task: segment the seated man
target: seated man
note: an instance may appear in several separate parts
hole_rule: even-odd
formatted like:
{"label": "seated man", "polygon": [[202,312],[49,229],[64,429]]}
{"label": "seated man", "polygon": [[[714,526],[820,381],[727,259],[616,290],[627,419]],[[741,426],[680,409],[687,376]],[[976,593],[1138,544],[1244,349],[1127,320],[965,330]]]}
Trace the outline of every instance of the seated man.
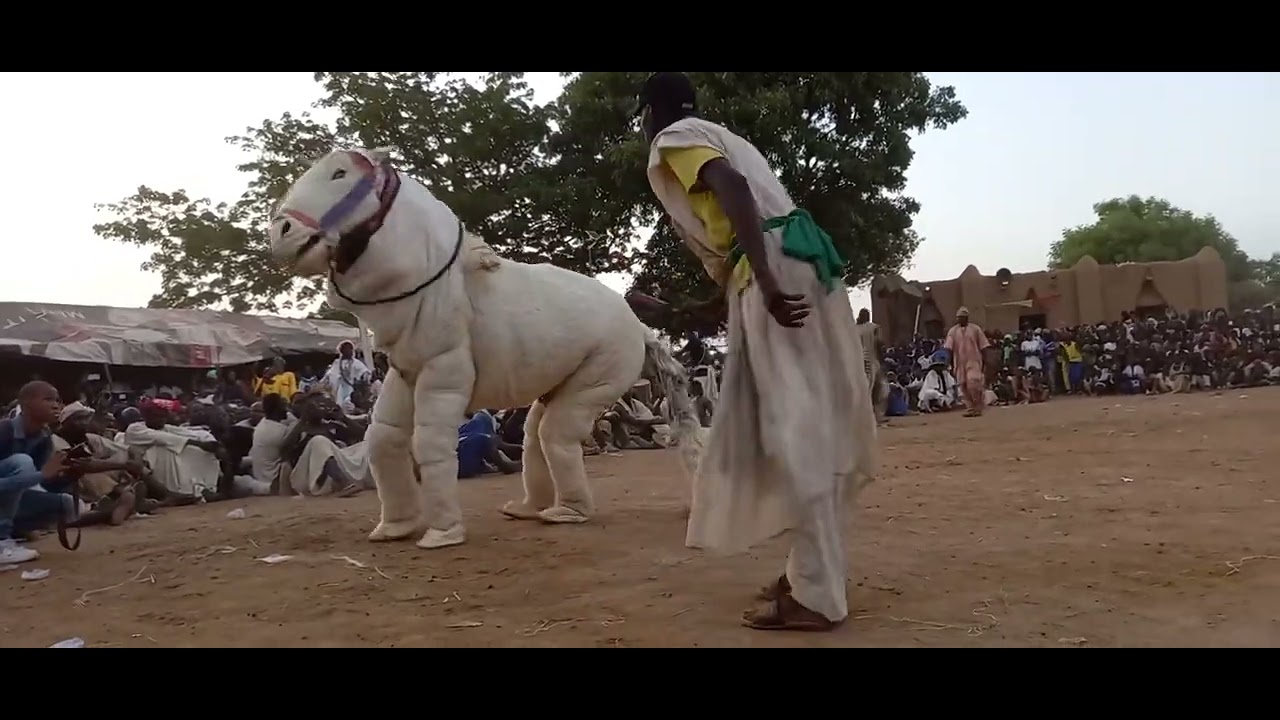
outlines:
{"label": "seated man", "polygon": [[67,470],[59,480],[65,480],[67,485],[74,483],[75,495],[88,507],[71,526],[83,527],[100,524],[119,525],[135,513],[150,513],[159,508],[161,503],[149,499],[144,479],[147,470],[140,458],[130,456],[129,449],[93,431],[94,411],[76,401],[62,409],[58,431],[52,437],[54,449],[67,452]]}
{"label": "seated man", "polygon": [[498,421],[499,432],[498,436],[505,444],[520,449],[505,452],[512,460],[522,460],[524,436],[524,426],[530,410],[530,406],[500,411],[495,417]]}
{"label": "seated man", "polygon": [[1190,363],[1182,356],[1180,356],[1169,365],[1169,383],[1171,392],[1180,394],[1190,392],[1193,385],[1193,379],[1190,372]]}
{"label": "seated man", "polygon": [[1133,361],[1124,367],[1120,374],[1119,382],[1122,393],[1127,394],[1139,394],[1144,392],[1147,388],[1146,381],[1146,374],[1143,367],[1140,363]]}
{"label": "seated man", "polygon": [[895,372],[890,371],[885,374],[886,398],[885,417],[901,417],[909,415],[909,398],[907,390],[899,383]]}
{"label": "seated man", "polygon": [[224,479],[223,459],[225,452],[213,435],[206,430],[169,424],[169,410],[160,404],[144,401],[141,410],[143,420],[129,425],[123,433],[124,444],[132,450],[138,450],[152,470],[152,474],[168,493],[179,496],[201,498],[208,500],[217,499],[220,485],[229,486],[229,481]]}
{"label": "seated man", "polygon": [[609,424],[613,445],[621,450],[632,447],[640,449],[655,449],[669,446],[671,433],[669,424],[666,419],[657,416],[634,395],[632,390],[627,390],[622,397],[600,418]]}
{"label": "seated man", "polygon": [[523,470],[520,463],[509,458],[504,452],[513,448],[497,436],[497,426],[493,416],[483,409],[472,414],[460,428],[457,447],[458,459],[458,479],[465,479],[478,476],[487,472],[500,471],[507,475]]}
{"label": "seated man", "polygon": [[948,409],[955,403],[956,382],[945,361],[940,358],[934,358],[919,390],[918,407],[921,412],[926,413]]}
{"label": "seated man", "polygon": [[339,497],[350,497],[358,494],[372,485],[366,452],[367,447],[363,440],[365,427],[347,416],[333,400],[325,395],[312,395],[303,400],[298,404],[299,420],[291,426],[287,435],[282,441],[284,456],[292,466],[289,485],[293,493],[308,495],[320,495],[331,493]]}
{"label": "seated man", "polygon": [[65,469],[65,454],[53,450],[49,426],[56,420],[60,401],[57,390],[47,383],[33,380],[22,387],[18,395],[19,408],[15,417],[0,420],[0,566],[26,562],[40,558],[37,551],[17,544],[15,534],[47,526],[74,511],[74,498],[66,494],[44,492],[41,483],[56,479]]}
{"label": "seated man", "polygon": [[272,494],[290,494],[291,488],[289,481],[292,468],[285,456],[288,448],[286,441],[296,420],[290,420],[287,401],[280,394],[270,393],[254,405],[260,408],[262,416],[251,426],[251,441],[248,453],[254,479],[268,485]]}

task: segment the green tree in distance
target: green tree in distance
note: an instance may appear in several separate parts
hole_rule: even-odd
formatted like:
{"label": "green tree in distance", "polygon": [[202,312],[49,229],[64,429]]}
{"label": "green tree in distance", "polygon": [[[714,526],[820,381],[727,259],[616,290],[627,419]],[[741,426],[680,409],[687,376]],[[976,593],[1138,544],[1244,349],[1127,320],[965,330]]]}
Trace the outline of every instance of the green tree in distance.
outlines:
{"label": "green tree in distance", "polygon": [[1134,195],[1127,198],[1116,198],[1097,203],[1093,209],[1098,218],[1094,223],[1065,230],[1061,239],[1051,244],[1049,262],[1051,268],[1069,268],[1086,254],[1103,264],[1134,262],[1175,261],[1191,257],[1205,247],[1214,247],[1224,259],[1229,283],[1249,279],[1253,271],[1249,258],[1239,247],[1236,239],[1226,232],[1213,216],[1198,216],[1174,206],[1167,200],[1152,197],[1144,199]]}
{"label": "green tree in distance", "polygon": [[1275,252],[1267,259],[1250,260],[1250,266],[1253,279],[1280,294],[1280,252]]}
{"label": "green tree in distance", "polygon": [[127,199],[97,207],[113,218],[94,226],[94,231],[102,237],[154,250],[142,268],[160,274],[161,290],[148,304],[153,307],[202,309],[226,303],[232,311],[272,311],[310,306],[320,295],[320,283],[305,283],[284,272],[271,260],[265,229],[271,209],[287,189],[290,179],[303,171],[309,159],[321,155],[336,141],[331,130],[305,116],[287,115],[227,140],[250,152],[254,158],[237,168],[252,175],[249,187],[235,204],[217,204],[207,199],[191,199],[182,189],[167,194],[144,186]]}
{"label": "green tree in distance", "polygon": [[[339,145],[396,147],[398,167],[422,181],[502,254],[520,261],[548,261],[586,274],[637,270],[637,287],[659,286],[665,299],[710,298],[710,282],[664,221],[639,255],[630,251],[641,229],[659,221],[658,209],[644,174],[645,147],[629,112],[646,73],[609,73],[564,73],[568,84],[557,102],[537,107],[521,73],[488,73],[477,86],[445,73],[315,73],[324,94],[318,104],[339,113],[333,128],[307,117],[288,115],[230,139],[251,156],[240,168],[251,176],[246,193],[228,206],[146,188],[103,209],[113,218],[94,227],[101,236],[154,250],[144,267],[160,274],[162,287],[151,306],[200,308],[227,302],[233,310],[273,311],[313,306],[322,284],[302,282],[283,273],[270,261],[264,229],[271,211],[289,185],[313,159]],[[847,280],[855,285],[877,273],[897,271],[921,242],[910,226],[919,203],[900,194],[911,157],[910,134],[950,125],[967,114],[950,87],[934,88],[921,73],[691,73],[701,92],[704,114],[754,141],[777,169],[799,205],[811,211],[850,261]],[[715,329],[717,317],[673,316],[662,319],[663,330]]]}
{"label": "green tree in distance", "polygon": [[[896,272],[910,259],[922,239],[910,228],[919,203],[901,194],[912,155],[911,134],[951,125],[968,114],[951,87],[934,87],[922,73],[696,73],[689,74],[699,91],[700,114],[726,126],[755,144],[770,162],[798,205],[810,211],[848,261],[846,280],[854,286],[880,273]],[[648,73],[586,72],[572,75],[553,110],[556,127],[548,146],[558,160],[552,171],[575,216],[569,223],[618,242],[633,237],[641,226],[658,225],[638,259],[633,289],[658,295],[678,305],[710,298],[718,291],[660,214],[644,173],[648,149],[630,113],[639,87]],[[668,331],[718,329],[721,320],[714,315],[672,314],[654,321]]]}

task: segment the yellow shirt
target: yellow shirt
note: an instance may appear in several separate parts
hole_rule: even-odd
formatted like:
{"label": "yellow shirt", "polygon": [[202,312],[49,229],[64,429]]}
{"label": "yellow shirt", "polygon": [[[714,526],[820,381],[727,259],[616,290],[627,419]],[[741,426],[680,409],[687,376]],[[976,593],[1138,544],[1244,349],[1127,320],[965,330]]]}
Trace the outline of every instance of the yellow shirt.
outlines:
{"label": "yellow shirt", "polygon": [[[714,159],[723,158],[722,154],[713,148],[700,146],[686,148],[666,149],[662,151],[663,160],[673,172],[686,191],[693,212],[703,224],[711,247],[727,255],[733,244],[735,235],[730,222],[713,193],[706,190],[692,191],[693,187],[698,184],[700,171],[703,165]],[[734,268],[733,275],[734,287],[740,290],[750,283],[751,272],[747,258],[743,257]]]}
{"label": "yellow shirt", "polygon": [[1068,342],[1063,344],[1068,362],[1082,362],[1082,355],[1076,342]]}
{"label": "yellow shirt", "polygon": [[274,376],[271,382],[266,382],[260,378],[255,380],[257,397],[263,397],[269,394],[277,394],[288,400],[299,391],[295,375],[291,372],[283,372]]}

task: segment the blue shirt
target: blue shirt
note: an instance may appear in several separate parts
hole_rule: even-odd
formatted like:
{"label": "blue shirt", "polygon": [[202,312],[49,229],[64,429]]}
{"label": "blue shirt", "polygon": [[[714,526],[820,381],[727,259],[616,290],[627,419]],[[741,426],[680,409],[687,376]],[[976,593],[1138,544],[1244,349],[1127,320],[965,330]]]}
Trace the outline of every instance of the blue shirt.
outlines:
{"label": "blue shirt", "polygon": [[53,449],[51,438],[51,432],[46,428],[29,438],[20,412],[12,419],[0,420],[0,460],[15,454],[25,454],[30,457],[37,468],[42,467],[52,455]]}
{"label": "blue shirt", "polygon": [[0,420],[0,460],[8,458],[16,454],[25,454],[30,457],[35,467],[32,477],[12,478],[20,483],[33,486],[43,480],[41,469],[53,453],[53,448],[50,431],[46,428],[34,435],[28,436],[20,413],[15,418]]}

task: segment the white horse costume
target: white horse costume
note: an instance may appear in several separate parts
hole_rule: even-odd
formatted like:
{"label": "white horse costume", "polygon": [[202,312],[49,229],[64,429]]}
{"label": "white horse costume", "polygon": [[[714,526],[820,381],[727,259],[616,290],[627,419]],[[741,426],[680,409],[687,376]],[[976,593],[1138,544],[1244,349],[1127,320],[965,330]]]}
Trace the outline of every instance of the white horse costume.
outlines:
{"label": "white horse costume", "polygon": [[[532,405],[525,426],[523,465],[524,498],[501,509],[509,517],[555,523],[585,522],[594,512],[580,445],[598,416],[635,383],[646,367],[663,384],[673,404],[674,428],[688,470],[696,466],[700,437],[684,371],[619,295],[592,278],[547,264],[527,265],[502,258],[478,237],[465,232],[455,214],[418,182],[391,167],[387,150],[349,150],[326,154],[293,184],[269,227],[273,257],[300,276],[328,275],[328,304],[355,313],[374,333],[391,366],[366,436],[370,465],[381,503],[381,521],[369,537],[375,541],[405,538],[427,526],[419,547],[436,548],[460,544],[466,539],[457,494],[457,430],[468,410]],[[415,486],[415,459],[421,486]]]}

